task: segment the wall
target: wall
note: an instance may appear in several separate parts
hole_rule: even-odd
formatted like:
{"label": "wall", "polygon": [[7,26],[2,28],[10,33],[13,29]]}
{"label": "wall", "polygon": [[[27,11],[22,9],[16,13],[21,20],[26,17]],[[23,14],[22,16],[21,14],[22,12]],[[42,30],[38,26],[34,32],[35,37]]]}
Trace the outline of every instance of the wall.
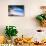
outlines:
{"label": "wall", "polygon": [[[18,36],[21,36],[23,34],[25,36],[32,36],[30,35],[36,32],[36,29],[43,29],[45,28],[39,27],[39,26],[37,22],[36,21],[35,17],[36,15],[41,13],[40,6],[45,5],[46,5],[46,0],[0,0],[0,34],[4,34],[4,30],[6,25],[15,25],[17,27],[18,31],[19,31]],[[13,4],[18,5],[24,5],[25,6],[25,10],[24,17],[13,17],[15,16],[12,17],[8,16],[8,5],[15,5]],[[45,29],[45,30],[46,30],[46,29]]]}

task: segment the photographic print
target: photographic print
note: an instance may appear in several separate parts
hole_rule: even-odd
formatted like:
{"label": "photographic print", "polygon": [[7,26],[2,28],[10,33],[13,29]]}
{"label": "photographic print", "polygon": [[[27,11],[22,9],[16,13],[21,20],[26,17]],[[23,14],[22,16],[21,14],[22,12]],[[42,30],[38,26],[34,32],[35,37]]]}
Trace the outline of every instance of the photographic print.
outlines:
{"label": "photographic print", "polygon": [[24,16],[24,5],[8,5],[8,16]]}

